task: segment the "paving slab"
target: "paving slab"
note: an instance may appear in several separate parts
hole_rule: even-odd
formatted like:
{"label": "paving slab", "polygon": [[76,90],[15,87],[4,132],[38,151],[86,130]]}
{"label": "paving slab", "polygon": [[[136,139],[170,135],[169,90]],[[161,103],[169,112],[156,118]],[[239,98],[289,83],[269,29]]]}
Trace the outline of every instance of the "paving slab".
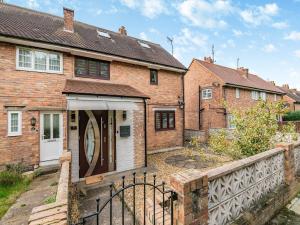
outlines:
{"label": "paving slab", "polygon": [[53,174],[48,174],[40,176],[33,180],[29,187],[29,190],[23,193],[12,206],[3,217],[0,222],[0,225],[27,225],[32,209],[35,207],[45,204],[44,202],[46,198],[55,194],[57,189],[57,184],[59,176],[59,173],[51,173]]}

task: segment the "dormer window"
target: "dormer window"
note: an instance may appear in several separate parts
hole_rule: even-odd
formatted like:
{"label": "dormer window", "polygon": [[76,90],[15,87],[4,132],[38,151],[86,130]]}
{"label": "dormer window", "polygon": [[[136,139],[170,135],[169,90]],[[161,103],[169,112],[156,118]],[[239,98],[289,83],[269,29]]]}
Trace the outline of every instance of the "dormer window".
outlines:
{"label": "dormer window", "polygon": [[142,42],[138,41],[138,42],[140,45],[141,46],[145,48],[152,48],[146,43]]}
{"label": "dormer window", "polygon": [[102,37],[108,38],[112,38],[111,37],[108,33],[101,31],[97,30],[97,34]]}

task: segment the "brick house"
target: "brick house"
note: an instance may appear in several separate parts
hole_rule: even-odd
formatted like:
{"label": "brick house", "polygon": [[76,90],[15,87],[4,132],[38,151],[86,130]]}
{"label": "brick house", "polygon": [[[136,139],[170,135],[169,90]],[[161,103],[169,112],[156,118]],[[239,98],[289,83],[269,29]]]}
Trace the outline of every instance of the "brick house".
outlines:
{"label": "brick house", "polygon": [[[231,111],[234,109],[240,109],[242,110],[257,103],[257,99],[261,98],[270,101],[279,101],[284,94],[284,92],[271,83],[264,80],[257,76],[252,74],[245,68],[234,69],[215,64],[210,57],[205,57],[204,60],[193,59],[185,76],[185,128],[191,130],[199,130],[208,131],[213,128],[233,128]],[[228,107],[224,109],[224,99]]]}
{"label": "brick house", "polygon": [[30,165],[48,165],[57,163],[60,153],[65,149],[72,151],[72,177],[73,181],[93,175],[117,172],[146,166],[146,153],[183,146],[184,117],[183,105],[184,97],[183,77],[187,69],[159,45],[128,36],[125,28],[121,27],[117,33],[82,23],[74,20],[74,11],[64,8],[64,18],[7,4],[0,3],[0,127],[0,165],[21,162]]}
{"label": "brick house", "polygon": [[280,89],[285,92],[286,92],[286,95],[284,95],[283,100],[287,105],[288,108],[289,106],[290,111],[299,111],[300,109],[300,91],[299,91],[296,89],[291,89],[288,84],[285,84],[281,86],[282,87],[276,86]]}

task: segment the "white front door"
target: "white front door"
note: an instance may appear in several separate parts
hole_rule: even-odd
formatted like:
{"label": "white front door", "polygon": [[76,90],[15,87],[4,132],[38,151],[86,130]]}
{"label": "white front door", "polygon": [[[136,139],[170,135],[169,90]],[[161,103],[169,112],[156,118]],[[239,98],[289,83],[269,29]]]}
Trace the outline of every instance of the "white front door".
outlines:
{"label": "white front door", "polygon": [[58,164],[59,162],[59,158],[63,150],[63,120],[62,113],[54,112],[43,112],[41,113],[40,122],[40,164],[41,166],[45,165]]}

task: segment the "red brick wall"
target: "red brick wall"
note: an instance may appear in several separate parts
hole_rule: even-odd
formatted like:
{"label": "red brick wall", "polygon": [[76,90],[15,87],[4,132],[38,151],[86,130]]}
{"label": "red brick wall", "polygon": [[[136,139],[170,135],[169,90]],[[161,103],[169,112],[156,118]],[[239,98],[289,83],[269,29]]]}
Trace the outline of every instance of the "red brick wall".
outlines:
{"label": "red brick wall", "polygon": [[[203,109],[201,113],[201,125],[200,130],[206,130],[210,128],[227,128],[227,120],[224,114],[224,101],[228,105],[227,112],[230,113],[234,109],[243,110],[255,105],[258,102],[251,98],[251,90],[240,89],[240,98],[236,98],[236,88],[225,87],[221,80],[204,67],[195,61],[193,61],[185,77],[185,101],[186,105],[185,114],[185,119],[186,129],[199,130],[199,87],[204,88],[208,87],[213,89],[213,98],[207,100],[201,99],[201,108]],[[267,100],[273,102],[274,102],[274,94],[267,93]],[[277,96],[277,102],[283,97],[278,95]],[[219,86],[213,84],[218,82]]]}
{"label": "red brick wall", "polygon": [[[38,164],[39,160],[39,131],[31,131],[30,118],[34,115],[37,119],[37,123],[36,128],[39,128],[39,112],[35,108],[46,107],[53,107],[66,108],[66,99],[61,93],[67,78],[74,78],[74,57],[69,54],[64,54],[64,69],[63,74],[58,74],[21,71],[16,71],[16,47],[10,44],[0,43],[0,144],[0,165],[6,163],[14,163],[22,160],[29,164]],[[171,72],[163,71],[158,71],[158,86],[150,85],[149,69],[145,67],[132,65],[113,61],[111,64],[111,77],[110,81],[81,78],[74,79],[90,80],[97,82],[108,82],[126,84],[130,85],[150,96],[152,98],[148,102],[148,116],[147,120],[148,124],[148,150],[177,146],[182,146],[183,122],[183,110],[179,109],[178,104],[178,96],[182,98],[183,89],[180,74]],[[167,107],[176,107],[176,130],[172,131],[155,132],[154,127],[154,122],[153,107]],[[4,105],[25,105],[22,122],[23,126],[22,135],[17,137],[7,137],[7,110]],[[66,149],[66,140],[67,134],[65,122],[64,142],[64,146]],[[66,113],[64,113],[64,123],[66,120]]]}

